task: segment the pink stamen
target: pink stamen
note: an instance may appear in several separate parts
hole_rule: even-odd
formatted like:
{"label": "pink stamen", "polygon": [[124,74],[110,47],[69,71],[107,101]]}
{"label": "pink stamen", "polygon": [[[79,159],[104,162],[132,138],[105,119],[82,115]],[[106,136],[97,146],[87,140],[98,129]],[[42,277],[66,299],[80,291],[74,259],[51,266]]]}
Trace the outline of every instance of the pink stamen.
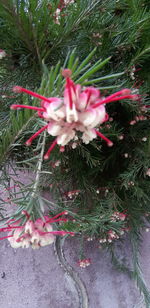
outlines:
{"label": "pink stamen", "polygon": [[44,156],[45,161],[46,160],[49,159],[50,154],[54,147],[56,146],[57,142],[57,137],[53,142],[48,150]]}
{"label": "pink stamen", "polygon": [[[64,211],[62,212],[47,220],[46,221],[46,222],[45,221],[43,227],[46,223],[51,222],[55,222],[53,221],[55,220],[59,217],[63,215],[68,215],[68,212],[66,211]],[[64,218],[60,218],[61,220]],[[67,221],[67,220],[66,219],[66,221]]]}
{"label": "pink stamen", "polygon": [[136,100],[140,97],[136,95],[123,95],[125,96],[116,97],[112,98],[111,96],[105,99],[98,102],[92,106],[92,108],[96,108],[100,106],[101,105],[108,103],[117,101],[125,99],[129,99]]}
{"label": "pink stamen", "polygon": [[39,130],[26,141],[26,145],[29,146],[30,146],[33,140],[46,129],[47,129],[48,125],[49,124],[46,125]]}
{"label": "pink stamen", "polygon": [[7,232],[12,231],[12,229],[22,228],[25,226],[7,226],[9,227],[1,228],[0,227],[0,232]]}
{"label": "pink stamen", "polygon": [[12,235],[7,235],[9,236],[5,236],[1,238],[0,239],[1,240],[6,239],[14,236]]}
{"label": "pink stamen", "polygon": [[34,110],[42,112],[46,111],[45,110],[44,108],[37,107],[35,106],[21,105],[14,104],[10,106],[10,109],[15,109],[22,108]]}
{"label": "pink stamen", "polygon": [[19,186],[17,183],[16,185],[14,185],[10,187],[3,190],[4,192],[6,190],[7,191],[11,190],[16,187],[20,187]]}
{"label": "pink stamen", "polygon": [[41,95],[39,95],[39,94],[32,91],[26,89],[19,86],[15,86],[14,88],[13,86],[13,91],[19,93],[23,92],[28,94],[32,96],[41,99],[39,100],[43,100],[50,103],[52,102],[52,100],[45,97]]}
{"label": "pink stamen", "polygon": [[[13,221],[15,221],[15,219],[11,219],[7,221],[7,225],[8,224]],[[17,222],[19,220],[18,218]]]}
{"label": "pink stamen", "polygon": [[21,240],[25,238],[29,238],[30,236],[30,235],[26,233],[27,234],[24,234],[17,239],[16,242],[20,242]]}
{"label": "pink stamen", "polygon": [[47,234],[51,234],[62,235],[63,236],[67,234],[74,235],[75,233],[74,232],[64,231],[57,231],[45,232],[39,231],[39,234],[43,235]]}
{"label": "pink stamen", "polygon": [[73,103],[71,91],[71,85],[72,87],[70,78],[66,78],[66,85],[68,89],[69,101],[69,106],[71,110],[73,106]]}
{"label": "pink stamen", "polygon": [[110,147],[113,146],[113,142],[106,137],[101,133],[99,131],[95,130],[96,134],[102,139],[106,141],[108,146]]}

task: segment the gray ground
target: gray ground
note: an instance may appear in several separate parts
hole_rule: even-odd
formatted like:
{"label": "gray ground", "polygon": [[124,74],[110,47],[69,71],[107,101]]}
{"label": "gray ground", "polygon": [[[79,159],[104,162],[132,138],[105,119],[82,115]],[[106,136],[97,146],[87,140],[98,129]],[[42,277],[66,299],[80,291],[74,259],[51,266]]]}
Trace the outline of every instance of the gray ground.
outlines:
{"label": "gray ground", "polygon": [[[71,281],[64,272],[57,262],[52,245],[37,250],[27,249],[14,249],[9,246],[8,240],[1,242],[0,250],[1,254],[0,269],[0,308],[75,308],[79,308],[78,296],[75,288]],[[128,277],[114,269],[111,263],[109,254],[105,251],[97,248],[94,242],[87,243],[86,252],[86,256],[92,258],[92,264],[85,269],[80,269],[76,264],[78,256],[77,252],[78,244],[77,240],[72,238],[65,243],[65,253],[67,260],[79,273],[86,286],[89,297],[89,307],[93,308],[97,307],[102,308],[144,308],[145,306],[133,282]],[[141,251],[141,259],[143,270],[147,284],[150,286],[150,270],[149,263],[150,241],[149,233],[144,232],[144,239]],[[123,259],[123,254],[119,252],[119,259]],[[131,251],[127,251],[128,243],[126,243],[126,254]],[[119,244],[118,245],[118,252],[119,250]]]}

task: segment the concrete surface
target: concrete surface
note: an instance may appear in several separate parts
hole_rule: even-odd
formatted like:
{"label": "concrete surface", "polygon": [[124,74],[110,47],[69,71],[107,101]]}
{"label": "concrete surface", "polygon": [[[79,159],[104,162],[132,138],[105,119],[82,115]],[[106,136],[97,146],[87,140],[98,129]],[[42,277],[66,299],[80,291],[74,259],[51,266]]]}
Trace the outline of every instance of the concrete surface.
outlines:
{"label": "concrete surface", "polygon": [[[1,241],[0,250],[0,308],[75,308],[79,308],[78,296],[74,286],[57,262],[52,245],[37,250],[27,249],[14,249],[10,247],[8,240]],[[71,238],[65,244],[65,253],[67,260],[79,273],[86,286],[89,297],[89,308],[144,308],[145,306],[133,282],[124,274],[120,273],[112,266],[109,253],[103,250],[99,250],[94,242],[87,243],[85,251],[87,257],[91,257],[92,263],[89,267],[82,269],[76,265],[78,258],[78,249],[79,247],[77,239]],[[150,252],[150,239],[149,234],[145,233],[145,237],[143,243],[141,260],[146,281],[150,285],[149,250]]]}

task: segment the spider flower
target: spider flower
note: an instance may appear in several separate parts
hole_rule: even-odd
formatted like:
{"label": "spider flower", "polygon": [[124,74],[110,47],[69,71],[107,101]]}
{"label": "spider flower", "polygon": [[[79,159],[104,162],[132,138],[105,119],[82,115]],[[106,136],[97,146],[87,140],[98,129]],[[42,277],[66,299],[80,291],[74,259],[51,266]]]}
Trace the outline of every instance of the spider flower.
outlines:
{"label": "spider flower", "polygon": [[73,232],[63,231],[54,231],[52,225],[52,223],[57,222],[62,222],[67,221],[67,219],[60,216],[65,215],[68,213],[65,211],[51,218],[47,216],[44,216],[44,220],[40,218],[39,218],[35,221],[31,221],[29,214],[25,211],[22,212],[27,216],[27,220],[25,224],[21,226],[21,220],[8,224],[8,226],[0,229],[1,232],[8,232],[8,235],[0,238],[0,240],[6,239],[7,238],[9,240],[10,244],[13,248],[20,248],[18,247],[27,248],[31,247],[34,249],[51,244],[53,243],[55,239],[55,235],[59,235],[63,236],[67,234],[74,235],[74,233]]}
{"label": "spider flower", "polygon": [[111,102],[120,101],[126,99],[136,100],[140,97],[137,95],[132,95],[131,90],[127,89],[124,89],[113,94],[105,98],[101,96],[100,91],[94,87],[82,88],[80,84],[75,84],[71,78],[71,71],[68,69],[63,69],[62,74],[66,80],[63,97],[51,97],[47,98],[39,94],[18,86],[13,87],[13,91],[18,93],[23,92],[40,99],[40,107],[21,105],[12,105],[11,109],[27,108],[35,110],[40,118],[42,118],[48,123],[27,140],[26,145],[30,145],[35,138],[42,132],[45,130],[52,136],[56,137],[56,138],[43,158],[48,159],[50,154],[50,153],[57,144],[62,148],[69,144],[70,142],[74,143],[75,140],[80,139],[83,143],[87,144],[98,136],[105,141],[109,147],[113,145],[112,141],[111,141],[95,128],[108,120],[109,116],[106,112],[106,104]]}

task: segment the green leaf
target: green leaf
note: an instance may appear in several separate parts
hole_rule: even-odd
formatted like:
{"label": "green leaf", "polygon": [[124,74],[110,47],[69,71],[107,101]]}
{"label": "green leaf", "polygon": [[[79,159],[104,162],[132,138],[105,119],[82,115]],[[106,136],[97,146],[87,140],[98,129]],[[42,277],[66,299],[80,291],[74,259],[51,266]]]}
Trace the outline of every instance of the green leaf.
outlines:
{"label": "green leaf", "polygon": [[77,78],[76,83],[81,83],[81,84],[92,75],[100,69],[106,64],[108,63],[111,58],[112,57],[109,57],[103,61],[99,63],[99,61],[97,61],[97,63],[93,66],[85,73],[78,79]]}
{"label": "green leaf", "polygon": [[82,84],[86,85],[98,83],[102,81],[107,80],[114,78],[120,77],[120,76],[124,75],[124,72],[120,72],[122,73],[119,73],[108,75],[98,78],[86,81]]}

